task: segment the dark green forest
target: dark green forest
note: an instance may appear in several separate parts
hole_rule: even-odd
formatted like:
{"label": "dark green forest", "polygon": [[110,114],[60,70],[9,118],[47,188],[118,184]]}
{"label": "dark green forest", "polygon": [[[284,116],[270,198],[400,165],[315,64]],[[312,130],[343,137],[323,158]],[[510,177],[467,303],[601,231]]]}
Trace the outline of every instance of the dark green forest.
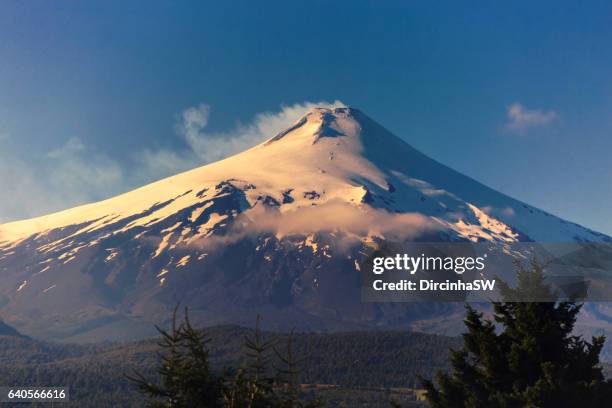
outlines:
{"label": "dark green forest", "polygon": [[[315,395],[332,406],[389,406],[389,399],[403,400],[407,394],[406,389],[418,386],[417,376],[431,377],[436,369],[448,369],[448,348],[459,346],[459,339],[420,333],[379,331],[375,332],[315,333],[294,333],[294,352],[305,359],[300,368],[300,379],[305,393]],[[117,407],[140,406],[144,405],[144,397],[125,376],[138,372],[150,378],[155,378],[158,361],[158,339],[118,344],[108,343],[104,344],[82,345],[50,343],[13,335],[0,337],[0,384],[11,386],[69,386],[72,407]],[[211,362],[214,370],[240,366],[244,357],[244,337],[253,335],[253,330],[234,326],[222,326],[207,329],[210,338]],[[263,336],[276,338],[282,342],[288,335],[264,332]]]}

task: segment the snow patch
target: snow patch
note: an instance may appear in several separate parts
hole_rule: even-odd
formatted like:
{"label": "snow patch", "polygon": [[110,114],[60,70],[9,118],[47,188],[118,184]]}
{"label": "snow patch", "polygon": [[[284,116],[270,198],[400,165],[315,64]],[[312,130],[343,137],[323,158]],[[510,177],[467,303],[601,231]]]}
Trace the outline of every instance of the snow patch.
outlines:
{"label": "snow patch", "polygon": [[105,258],[105,262],[107,263],[113,260],[118,254],[118,250],[115,248],[110,248],[105,250],[109,252],[109,253],[107,257]]}
{"label": "snow patch", "polygon": [[53,285],[43,290],[42,293],[46,293],[53,289],[58,285],[54,284]]}
{"label": "snow patch", "polygon": [[27,283],[27,280],[24,280],[23,283],[21,283],[17,289],[17,292],[19,292],[26,287]]}
{"label": "snow patch", "polygon": [[191,257],[191,255],[187,255],[183,257],[176,263],[177,268],[186,266],[188,264]]}

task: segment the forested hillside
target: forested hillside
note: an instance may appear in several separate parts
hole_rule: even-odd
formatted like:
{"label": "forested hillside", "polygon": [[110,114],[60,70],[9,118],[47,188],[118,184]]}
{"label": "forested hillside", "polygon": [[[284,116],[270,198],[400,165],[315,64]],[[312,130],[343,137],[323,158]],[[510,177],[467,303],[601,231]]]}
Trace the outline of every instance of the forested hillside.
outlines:
{"label": "forested hillside", "polygon": [[[298,333],[294,337],[296,354],[306,357],[302,369],[301,383],[338,385],[342,388],[306,391],[319,393],[325,399],[337,405],[344,401],[365,401],[376,406],[386,402],[394,394],[381,388],[412,388],[418,374],[430,376],[436,368],[447,368],[447,349],[458,344],[458,339],[418,333],[382,332],[317,333]],[[142,403],[142,396],[123,375],[138,371],[154,379],[158,348],[155,339],[121,344],[72,345],[43,342],[23,337],[0,336],[0,383],[13,386],[69,386],[73,406],[86,407],[137,406]],[[214,366],[219,369],[238,366],[243,355],[244,336],[252,334],[252,330],[233,326],[209,328],[211,340],[210,347]],[[266,333],[282,342],[285,335]]]}

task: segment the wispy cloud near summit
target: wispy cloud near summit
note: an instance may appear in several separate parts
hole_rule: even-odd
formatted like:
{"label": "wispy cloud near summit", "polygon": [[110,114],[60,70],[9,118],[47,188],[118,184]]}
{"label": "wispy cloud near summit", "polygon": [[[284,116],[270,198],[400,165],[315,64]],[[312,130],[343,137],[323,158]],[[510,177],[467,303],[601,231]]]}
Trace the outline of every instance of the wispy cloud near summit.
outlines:
{"label": "wispy cloud near summit", "polygon": [[205,130],[211,110],[209,105],[204,104],[186,109],[181,115],[181,119],[177,126],[178,133],[182,135],[193,152],[204,163],[215,161],[244,150],[257,144],[287,128],[298,118],[307,111],[315,107],[337,107],[346,106],[340,101],[331,102],[307,102],[281,107],[280,111],[257,113],[251,123],[245,124],[239,124],[233,129],[218,133],[210,133]]}
{"label": "wispy cloud near summit", "polygon": [[176,133],[185,143],[188,149],[182,151],[163,149],[153,150],[147,149],[137,155],[136,159],[141,165],[141,171],[148,175],[159,177],[165,176],[204,164],[211,163],[247,149],[272,137],[289,126],[307,111],[315,107],[341,107],[346,105],[342,102],[337,100],[333,102],[306,102],[289,105],[282,105],[279,111],[257,113],[251,121],[245,124],[239,123],[231,129],[219,132],[207,131],[210,115],[215,112],[210,106],[204,103],[185,109],[178,117],[175,126]]}
{"label": "wispy cloud near summit", "polygon": [[[0,185],[5,186],[5,194],[0,204],[0,222],[26,218],[102,199],[135,188],[164,177],[227,157],[257,144],[287,128],[305,112],[314,107],[334,107],[345,106],[341,101],[328,102],[307,102],[281,106],[278,111],[257,113],[247,124],[239,123],[226,131],[212,132],[207,130],[210,115],[213,111],[210,106],[204,103],[185,109],[176,116],[174,137],[180,138],[185,147],[181,149],[155,149],[147,147],[134,153],[130,160],[121,162],[107,153],[94,151],[78,137],[71,137],[62,145],[47,152],[35,163],[27,163],[6,150],[0,149]],[[0,141],[11,136],[0,132]]]}

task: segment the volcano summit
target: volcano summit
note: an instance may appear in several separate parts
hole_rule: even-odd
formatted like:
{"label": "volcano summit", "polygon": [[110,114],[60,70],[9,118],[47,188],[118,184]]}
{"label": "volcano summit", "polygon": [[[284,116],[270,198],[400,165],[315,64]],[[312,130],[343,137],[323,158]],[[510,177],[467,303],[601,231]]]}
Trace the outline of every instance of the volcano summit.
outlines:
{"label": "volcano summit", "polygon": [[400,241],[423,240],[507,243],[536,241],[551,242],[609,242],[607,236],[566,221],[500,193],[425,156],[354,108],[318,109],[311,110],[283,132],[240,154],[151,184],[110,199],[37,218],[0,225],[0,312],[4,319],[25,334],[47,338],[71,340],[134,338],[150,334],[151,323],[166,320],[177,302],[190,307],[194,321],[203,324],[235,323],[252,324],[259,312],[271,326],[307,329],[336,329],[378,327],[398,327],[445,314],[452,305],[361,304],[358,253],[387,240]]}

